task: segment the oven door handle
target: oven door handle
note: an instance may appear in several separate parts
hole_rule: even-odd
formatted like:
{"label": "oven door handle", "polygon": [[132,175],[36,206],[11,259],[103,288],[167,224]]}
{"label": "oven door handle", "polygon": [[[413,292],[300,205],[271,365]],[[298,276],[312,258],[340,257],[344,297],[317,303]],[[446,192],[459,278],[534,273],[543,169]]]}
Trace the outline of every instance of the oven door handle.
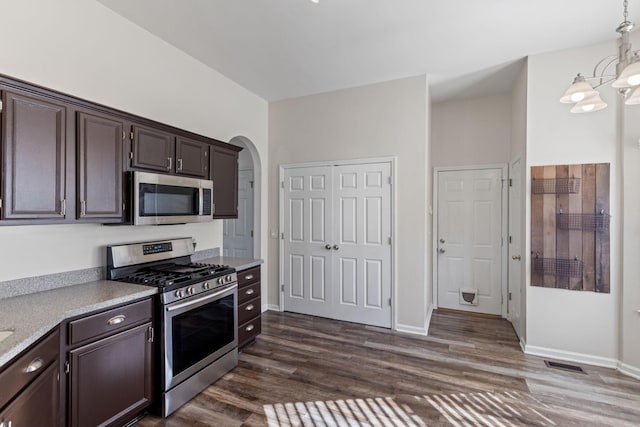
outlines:
{"label": "oven door handle", "polygon": [[194,300],[184,302],[179,304],[171,305],[167,306],[166,309],[167,312],[171,312],[194,305],[198,304],[214,299],[227,292],[237,287],[236,282],[234,284],[218,291],[212,294],[201,297]]}

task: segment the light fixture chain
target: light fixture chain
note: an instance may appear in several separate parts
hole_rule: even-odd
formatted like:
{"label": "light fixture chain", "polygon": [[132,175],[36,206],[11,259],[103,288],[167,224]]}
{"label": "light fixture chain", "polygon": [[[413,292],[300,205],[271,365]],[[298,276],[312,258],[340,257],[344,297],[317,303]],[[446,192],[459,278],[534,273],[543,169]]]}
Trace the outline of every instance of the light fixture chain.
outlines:
{"label": "light fixture chain", "polygon": [[624,15],[624,20],[626,23],[628,16],[628,0],[624,0],[623,2],[624,10],[623,17]]}

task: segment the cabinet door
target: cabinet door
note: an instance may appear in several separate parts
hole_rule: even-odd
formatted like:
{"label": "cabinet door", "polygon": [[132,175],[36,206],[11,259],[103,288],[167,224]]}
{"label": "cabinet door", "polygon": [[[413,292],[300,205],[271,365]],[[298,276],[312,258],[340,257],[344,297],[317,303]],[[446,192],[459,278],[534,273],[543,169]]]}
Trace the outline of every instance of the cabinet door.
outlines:
{"label": "cabinet door", "polygon": [[67,173],[67,109],[64,104],[31,95],[4,92],[3,100],[4,110],[2,116],[2,153],[4,172],[2,218],[7,219],[66,219],[67,203],[66,197]]}
{"label": "cabinet door", "polygon": [[214,145],[211,148],[211,178],[213,182],[214,218],[238,218],[237,204],[238,188],[238,151]]}
{"label": "cabinet door", "polygon": [[60,425],[59,412],[59,398],[58,363],[53,363],[31,384],[19,395],[12,402],[5,410],[0,413],[0,423],[17,427],[22,426],[56,426]]}
{"label": "cabinet door", "polygon": [[202,178],[208,178],[208,167],[209,159],[208,157],[209,145],[205,143],[181,137],[176,137],[176,173],[183,175],[187,175]]}
{"label": "cabinet door", "polygon": [[175,138],[172,134],[155,129],[144,127],[137,125],[133,125],[132,128],[133,137],[132,144],[133,155],[131,167],[135,169],[142,169],[168,173],[173,173],[175,169],[175,161],[174,157],[175,147]]}
{"label": "cabinet door", "polygon": [[101,426],[123,424],[151,403],[152,395],[152,343],[149,338],[151,322],[84,346],[70,352],[70,371],[69,410],[71,426]]}
{"label": "cabinet door", "polygon": [[78,153],[78,209],[77,216],[81,219],[98,219],[102,222],[117,222],[122,220],[123,167],[122,163],[124,132],[124,123],[120,120],[107,116],[91,113],[79,112],[77,121]]}

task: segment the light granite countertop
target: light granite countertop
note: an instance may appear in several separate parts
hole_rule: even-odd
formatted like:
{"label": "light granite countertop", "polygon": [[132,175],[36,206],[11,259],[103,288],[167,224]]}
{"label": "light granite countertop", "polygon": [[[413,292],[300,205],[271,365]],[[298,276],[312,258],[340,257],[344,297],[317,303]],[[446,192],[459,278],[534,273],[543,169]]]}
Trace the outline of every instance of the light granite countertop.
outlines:
{"label": "light granite countertop", "polygon": [[70,286],[8,298],[0,299],[0,331],[12,331],[11,335],[0,341],[0,369],[13,358],[56,327],[65,319],[118,305],[153,295],[157,293],[157,288],[147,286],[104,280],[97,281]]}
{"label": "light granite countertop", "polygon": [[217,257],[198,259],[197,262],[216,264],[228,265],[238,271],[245,270],[259,265],[263,263],[263,260],[259,259],[218,256]]}

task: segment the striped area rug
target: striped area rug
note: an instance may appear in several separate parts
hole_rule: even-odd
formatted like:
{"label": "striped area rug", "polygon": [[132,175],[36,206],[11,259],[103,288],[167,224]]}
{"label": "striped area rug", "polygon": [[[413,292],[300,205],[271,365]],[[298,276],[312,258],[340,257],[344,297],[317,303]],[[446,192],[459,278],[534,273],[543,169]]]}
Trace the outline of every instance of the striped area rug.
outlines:
{"label": "striped area rug", "polygon": [[544,406],[530,395],[518,392],[486,392],[480,393],[438,394],[411,397],[400,402],[394,398],[388,397],[307,402],[280,403],[263,406],[269,427],[295,427],[299,426],[332,427],[422,427],[430,426],[485,427],[556,426],[554,422],[534,408]]}

